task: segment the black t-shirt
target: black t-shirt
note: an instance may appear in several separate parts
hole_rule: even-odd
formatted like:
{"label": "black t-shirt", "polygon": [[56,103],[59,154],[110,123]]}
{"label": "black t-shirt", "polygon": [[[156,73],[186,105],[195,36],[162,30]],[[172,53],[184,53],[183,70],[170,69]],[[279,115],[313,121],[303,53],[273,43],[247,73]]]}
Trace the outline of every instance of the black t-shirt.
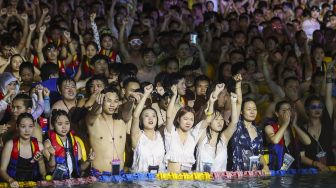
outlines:
{"label": "black t-shirt", "polygon": [[308,129],[309,131],[309,127],[307,124],[304,126],[304,130],[309,136],[311,140],[311,144],[306,146],[303,146],[305,151],[305,155],[309,158],[315,161],[319,161],[316,155],[323,150],[326,154],[327,160],[327,165],[334,165],[335,163],[335,158],[332,151],[333,128],[333,121],[329,116],[327,109],[324,106],[323,112],[321,118],[320,117],[322,127],[321,129],[321,133],[318,140],[316,140],[309,134]]}

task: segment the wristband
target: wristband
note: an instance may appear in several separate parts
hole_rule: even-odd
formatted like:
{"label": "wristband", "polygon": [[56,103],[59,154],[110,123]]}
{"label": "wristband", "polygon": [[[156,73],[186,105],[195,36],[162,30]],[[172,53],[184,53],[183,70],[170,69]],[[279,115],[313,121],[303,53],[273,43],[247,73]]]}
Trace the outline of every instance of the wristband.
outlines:
{"label": "wristband", "polygon": [[208,117],[212,115],[214,113],[208,112],[206,112],[206,116]]}

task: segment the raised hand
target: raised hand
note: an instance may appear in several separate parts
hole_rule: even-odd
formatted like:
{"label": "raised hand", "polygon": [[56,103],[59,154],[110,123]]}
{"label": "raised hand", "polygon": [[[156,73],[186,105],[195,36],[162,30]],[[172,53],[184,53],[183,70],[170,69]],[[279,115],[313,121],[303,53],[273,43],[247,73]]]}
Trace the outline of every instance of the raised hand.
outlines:
{"label": "raised hand", "polygon": [[44,97],[49,97],[50,93],[50,90],[48,88],[44,87],[43,89],[43,93]]}
{"label": "raised hand", "polygon": [[42,15],[47,15],[49,13],[49,9],[47,8],[43,8],[42,13],[44,14]]}
{"label": "raised hand", "polygon": [[130,98],[131,97],[137,102],[135,103],[139,103],[139,102],[141,99],[143,95],[142,93],[138,92],[131,92],[130,94]]}
{"label": "raised hand", "polygon": [[144,87],[144,93],[147,97],[148,96],[152,93],[153,89],[153,85],[151,84]]}
{"label": "raised hand", "polygon": [[78,25],[78,19],[76,18],[73,19],[73,24],[76,25]]}
{"label": "raised hand", "polygon": [[45,33],[46,29],[46,26],[44,25],[42,25],[39,30],[40,30],[41,33]]}
{"label": "raised hand", "polygon": [[36,24],[30,24],[29,26],[29,30],[32,31],[34,31],[36,28]]}
{"label": "raised hand", "polygon": [[21,18],[26,21],[27,19],[28,21],[28,15],[26,13],[22,13],[24,14],[21,14]]}
{"label": "raised hand", "polygon": [[44,23],[46,23],[50,22],[51,18],[49,15],[47,15],[44,20]]}
{"label": "raised hand", "polygon": [[102,105],[105,97],[105,94],[103,94],[99,93],[96,98],[96,102],[98,105]]}
{"label": "raised hand", "polygon": [[178,86],[175,85],[171,86],[171,91],[172,91],[174,96],[177,96],[177,87]]}
{"label": "raised hand", "polygon": [[231,91],[230,96],[231,102],[236,103],[237,103],[237,94],[232,92]]}
{"label": "raised hand", "polygon": [[144,26],[149,27],[151,27],[151,23],[149,19],[144,19],[142,22]]}
{"label": "raised hand", "polygon": [[95,13],[91,13],[90,16],[90,21],[93,22],[94,22],[96,17],[96,13],[94,12]]}
{"label": "raised hand", "polygon": [[3,16],[7,14],[7,9],[6,8],[2,8],[0,11],[0,16]]}
{"label": "raised hand", "polygon": [[219,95],[225,88],[225,84],[223,83],[219,84],[217,84],[214,91],[212,93],[210,99],[210,101],[215,101],[217,100]]}
{"label": "raised hand", "polygon": [[67,41],[68,42],[72,41],[71,40],[71,36],[70,32],[66,31],[64,31],[63,34],[65,38]]}
{"label": "raised hand", "polygon": [[238,74],[234,75],[233,79],[237,82],[241,82],[242,81],[242,77],[241,74]]}

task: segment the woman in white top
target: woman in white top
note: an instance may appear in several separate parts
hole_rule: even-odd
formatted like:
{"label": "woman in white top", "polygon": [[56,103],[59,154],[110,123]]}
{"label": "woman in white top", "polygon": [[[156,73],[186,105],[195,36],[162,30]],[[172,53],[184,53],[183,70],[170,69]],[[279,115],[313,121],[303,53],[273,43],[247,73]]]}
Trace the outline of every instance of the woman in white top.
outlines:
{"label": "woman in white top", "polygon": [[158,117],[156,111],[151,107],[146,107],[144,110],[144,107],[146,100],[150,95],[153,90],[153,85],[147,85],[144,89],[144,94],[134,111],[132,121],[131,131],[132,143],[132,147],[134,151],[132,171],[137,172],[149,172],[154,173],[159,171],[163,171],[165,167],[163,161],[165,152],[163,140],[161,134],[157,131],[158,125]]}
{"label": "woman in white top", "polygon": [[[177,96],[177,85],[172,85],[171,89],[173,93],[173,96],[170,101],[167,111],[167,120],[166,127],[164,132],[165,136],[165,143],[166,153],[165,160],[168,170],[169,171],[178,173],[182,171],[191,171],[191,167],[195,162],[194,151],[197,143],[198,143],[201,133],[208,125],[207,121],[203,121],[198,124],[194,127],[194,112],[192,108],[187,106],[180,108],[174,117],[174,104],[176,100]],[[215,92],[220,93],[224,88],[224,84],[218,84],[216,88]]]}
{"label": "woman in white top", "polygon": [[[225,123],[224,119],[222,115],[218,110],[214,112],[214,108],[213,104],[217,99],[219,93],[217,93],[218,89],[216,88],[214,92],[211,94],[208,105],[208,109],[206,111],[208,121],[210,116],[210,124],[202,134],[198,143],[197,148],[197,160],[196,171],[205,172],[219,172],[226,171],[227,159],[227,146],[230,139],[235,131],[238,120],[242,98],[241,91],[241,83],[239,80],[236,84],[236,94],[231,92],[231,101],[232,111],[231,120],[226,129],[224,131]],[[238,77],[241,78],[241,75],[235,76],[236,82]]]}

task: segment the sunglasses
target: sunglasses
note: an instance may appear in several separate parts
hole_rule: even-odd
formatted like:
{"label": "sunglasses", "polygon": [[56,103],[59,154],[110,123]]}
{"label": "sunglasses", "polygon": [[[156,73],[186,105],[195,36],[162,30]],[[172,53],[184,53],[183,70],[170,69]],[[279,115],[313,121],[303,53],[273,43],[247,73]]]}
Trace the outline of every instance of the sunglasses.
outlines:
{"label": "sunglasses", "polygon": [[133,46],[136,45],[140,45],[144,42],[141,41],[141,39],[133,39],[128,43]]}
{"label": "sunglasses", "polygon": [[312,110],[318,109],[322,109],[323,107],[323,105],[321,104],[317,104],[319,105],[311,105],[308,107]]}

